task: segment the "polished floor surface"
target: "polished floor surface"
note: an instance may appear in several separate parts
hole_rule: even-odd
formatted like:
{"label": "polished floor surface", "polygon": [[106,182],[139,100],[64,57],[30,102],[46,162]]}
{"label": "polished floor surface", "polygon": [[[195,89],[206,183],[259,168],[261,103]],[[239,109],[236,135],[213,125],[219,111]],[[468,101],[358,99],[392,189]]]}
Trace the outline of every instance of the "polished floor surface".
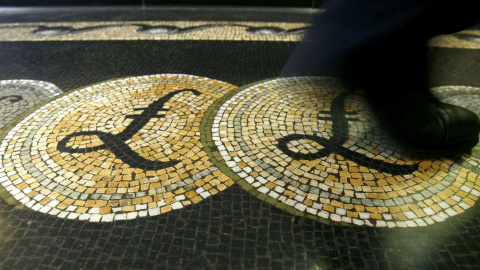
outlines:
{"label": "polished floor surface", "polygon": [[[0,17],[0,269],[478,269],[480,248],[480,145],[464,155],[434,159],[417,158],[398,146],[381,130],[361,94],[347,93],[334,77],[278,77],[289,55],[308,27],[314,9],[271,9],[166,7],[154,8],[1,9]],[[442,100],[468,108],[480,115],[480,27],[475,26],[460,33],[436,37],[430,41],[431,90]]]}

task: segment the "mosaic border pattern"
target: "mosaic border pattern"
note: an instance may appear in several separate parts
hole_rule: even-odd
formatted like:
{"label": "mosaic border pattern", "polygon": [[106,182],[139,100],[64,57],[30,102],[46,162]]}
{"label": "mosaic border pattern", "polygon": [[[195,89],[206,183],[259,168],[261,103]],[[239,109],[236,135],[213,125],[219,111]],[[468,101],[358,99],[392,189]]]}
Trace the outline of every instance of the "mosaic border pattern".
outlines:
{"label": "mosaic border pattern", "polygon": [[0,41],[64,41],[87,40],[214,40],[237,41],[300,41],[309,24],[303,23],[261,22],[220,22],[198,21],[145,21],[141,22],[80,22],[66,23],[18,23],[0,24]]}
{"label": "mosaic border pattern", "polygon": [[[387,139],[384,145],[378,142],[372,143],[372,136],[385,136],[374,124],[366,129],[374,131],[361,134],[358,122],[349,119],[350,136],[341,147],[349,149],[335,149],[341,153],[326,155],[320,163],[317,158],[305,159],[306,153],[323,152],[329,144],[324,140],[313,141],[312,136],[296,139],[296,144],[288,147],[296,149],[297,157],[283,154],[277,139],[300,132],[294,128],[302,126],[313,131],[323,125],[326,130],[311,134],[325,138],[335,136],[335,125],[325,118],[333,117],[333,112],[319,113],[312,103],[297,101],[306,96],[318,95],[318,91],[338,89],[338,83],[328,78],[288,78],[271,80],[240,88],[215,104],[218,113],[207,116],[212,132],[211,140],[219,149],[211,157],[224,166],[217,165],[238,183],[257,197],[294,214],[330,223],[350,224],[383,227],[414,227],[431,225],[463,212],[474,205],[480,195],[479,160],[475,155],[479,153],[475,149],[472,155],[464,155],[458,160],[443,159],[433,160],[419,160],[409,157]],[[397,166],[414,165],[419,167],[405,176],[393,175],[369,168],[375,160],[384,162],[388,168],[393,161]],[[281,122],[269,117],[286,111],[292,116],[291,129],[274,131],[268,127]],[[357,98],[345,108],[347,115],[353,114],[366,103]],[[358,154],[368,159],[368,166],[358,166]],[[298,105],[294,110],[289,110],[282,105],[290,101]],[[371,116],[367,114],[357,116],[362,122],[369,121]],[[478,112],[479,104],[470,101],[470,108]],[[295,109],[304,112],[301,118],[295,118]],[[308,85],[309,90],[304,92],[297,85]],[[253,111],[260,118],[250,118],[248,113]],[[326,110],[333,110],[334,105],[323,104]],[[445,90],[435,89],[436,93],[445,96]],[[480,89],[471,88],[470,92],[480,93]],[[260,132],[267,136],[259,137]],[[320,122],[317,127],[313,122]]]}
{"label": "mosaic border pattern", "polygon": [[0,183],[17,201],[33,210],[63,218],[85,220],[93,222],[105,222],[157,215],[197,203],[227,188],[234,183],[210,162],[200,141],[202,130],[200,123],[203,115],[213,101],[237,87],[230,84],[208,78],[181,74],[162,74],[158,75],[132,77],[105,82],[74,91],[50,102],[36,110],[16,125],[5,137],[0,145]]}
{"label": "mosaic border pattern", "polygon": [[[51,23],[8,23],[0,24],[0,41],[70,41],[93,40],[217,40],[240,41],[272,41],[295,42],[301,41],[304,34],[311,24],[306,23],[256,22],[178,21],[145,21],[121,22],[73,22]],[[433,38],[427,43],[431,47],[436,47],[470,49],[480,49],[480,30],[465,30],[455,34],[442,35]]]}

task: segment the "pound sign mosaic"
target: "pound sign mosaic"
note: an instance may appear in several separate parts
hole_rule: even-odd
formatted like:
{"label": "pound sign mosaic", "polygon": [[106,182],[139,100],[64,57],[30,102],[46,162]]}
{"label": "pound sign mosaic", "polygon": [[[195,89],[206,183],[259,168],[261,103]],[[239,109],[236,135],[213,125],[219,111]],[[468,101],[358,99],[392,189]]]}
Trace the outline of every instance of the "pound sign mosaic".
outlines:
{"label": "pound sign mosaic", "polygon": [[[84,220],[95,222],[108,222],[158,215],[183,208],[199,202],[228,188],[235,183],[209,160],[201,136],[205,130],[201,122],[208,108],[218,99],[238,87],[224,82],[204,77],[182,74],[159,74],[113,80],[83,88],[64,95],[43,105],[16,125],[0,143],[0,182],[16,199],[28,208],[61,218]],[[11,174],[12,170],[27,172],[18,177]],[[21,135],[23,144],[15,144]],[[5,99],[2,104],[11,105]]]}
{"label": "pound sign mosaic", "polygon": [[[212,139],[218,149],[219,161],[228,167],[234,180],[254,195],[292,213],[324,221],[383,227],[407,227],[426,226],[463,212],[470,207],[480,195],[480,191],[473,188],[480,179],[477,171],[470,168],[467,164],[480,164],[474,155],[466,155],[458,162],[447,158],[432,160],[415,158],[391,140],[379,126],[366,100],[360,95],[346,92],[337,79],[323,77],[294,77],[275,79],[240,88],[219,106],[212,124]],[[466,104],[465,100],[459,100],[457,104]],[[473,101],[471,108],[475,108]]]}
{"label": "pound sign mosaic", "polygon": [[[60,151],[70,153],[86,153],[106,149],[111,151],[125,163],[135,168],[139,168],[145,170],[158,170],[164,168],[173,166],[179,163],[181,161],[173,160],[164,162],[160,161],[154,161],[143,158],[130,148],[125,142],[130,139],[138,132],[153,118],[161,118],[165,116],[157,114],[160,112],[165,111],[164,104],[177,94],[184,92],[190,92],[198,96],[200,92],[190,89],[185,89],[172,92],[152,103],[146,108],[134,109],[135,111],[142,110],[143,112],[137,115],[129,115],[125,117],[133,120],[122,132],[115,134],[99,131],[85,131],[72,133],[63,138],[58,144],[57,149]],[[97,136],[104,144],[92,147],[80,148],[75,148],[67,146],[69,140],[78,136]]]}
{"label": "pound sign mosaic", "polygon": [[[341,155],[347,159],[353,161],[362,166],[395,175],[403,175],[410,174],[418,170],[418,164],[406,165],[400,165],[388,163],[381,160],[373,159],[344,147],[343,145],[348,139],[349,126],[348,121],[359,121],[355,119],[347,119],[345,115],[349,114],[353,115],[356,113],[347,113],[344,107],[345,97],[351,93],[343,92],[333,99],[331,107],[330,117],[319,117],[320,120],[329,120],[333,122],[332,127],[333,136],[327,139],[315,135],[297,134],[292,134],[284,137],[278,140],[278,146],[284,153],[293,158],[297,159],[312,160],[329,156],[331,154],[337,154]],[[311,140],[323,146],[318,152],[305,154],[291,151],[287,146],[290,142],[302,139]]]}

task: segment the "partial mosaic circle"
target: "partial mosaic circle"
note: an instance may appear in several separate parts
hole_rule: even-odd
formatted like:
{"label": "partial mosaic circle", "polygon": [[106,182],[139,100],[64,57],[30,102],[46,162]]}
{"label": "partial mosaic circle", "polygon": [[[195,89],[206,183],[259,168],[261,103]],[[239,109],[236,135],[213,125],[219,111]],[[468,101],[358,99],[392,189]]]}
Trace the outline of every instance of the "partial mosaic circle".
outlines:
{"label": "partial mosaic circle", "polygon": [[16,117],[35,105],[42,101],[62,93],[62,91],[55,85],[47,82],[32,80],[0,80],[0,129],[12,121]]}
{"label": "partial mosaic circle", "polygon": [[[360,95],[344,91],[336,80],[328,78],[301,77],[276,79],[241,89],[224,102],[215,116],[212,126],[212,137],[225,164],[238,176],[235,180],[261,198],[298,215],[303,215],[324,221],[383,227],[408,227],[423,226],[443,221],[449,217],[463,212],[473,206],[480,195],[479,176],[479,152],[475,151],[470,155],[465,154],[457,159],[414,159],[400,148],[379,128],[364,98]],[[436,89],[437,94],[450,102],[465,105],[478,113],[480,107],[479,88],[469,88],[467,92],[457,92],[457,87]]]}
{"label": "partial mosaic circle", "polygon": [[13,197],[31,209],[63,218],[105,222],[157,215],[196,203],[227,188],[234,183],[210,162],[200,141],[201,131],[200,122],[205,112],[214,101],[236,87],[223,82],[207,78],[188,75],[166,74],[121,79],[91,86],[71,93],[55,100],[40,108],[16,125],[0,144],[0,182]]}

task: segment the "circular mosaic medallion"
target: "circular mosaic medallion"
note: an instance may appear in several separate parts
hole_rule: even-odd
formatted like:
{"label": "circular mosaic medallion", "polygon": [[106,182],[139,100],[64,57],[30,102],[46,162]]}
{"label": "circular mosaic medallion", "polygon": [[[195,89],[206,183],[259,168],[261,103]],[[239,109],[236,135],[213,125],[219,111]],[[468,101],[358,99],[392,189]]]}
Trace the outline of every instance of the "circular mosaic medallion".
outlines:
{"label": "circular mosaic medallion", "polygon": [[108,221],[130,219],[149,215],[154,216],[198,202],[230,186],[234,183],[210,162],[200,141],[201,131],[200,122],[205,112],[214,101],[236,87],[229,84],[208,78],[186,75],[168,74],[121,79],[91,86],[71,93],[55,100],[38,109],[15,126],[0,144],[0,182],[13,197],[31,209],[64,218],[97,221]]}
{"label": "circular mosaic medallion", "polygon": [[59,94],[63,92],[58,87],[53,84],[47,82],[31,80],[2,80],[0,83],[0,128],[2,128],[14,119],[14,118],[40,102],[44,100]]}
{"label": "circular mosaic medallion", "polygon": [[[261,198],[298,215],[304,215],[324,221],[383,227],[407,227],[424,226],[442,221],[471,207],[480,195],[479,164],[479,151],[453,159],[414,159],[397,146],[378,126],[362,95],[343,91],[335,79],[313,77],[276,79],[240,89],[229,95],[217,112],[212,124],[212,137],[226,166],[237,175],[234,180]],[[463,94],[459,93],[448,99],[478,112],[480,107],[479,88]],[[449,89],[435,89],[439,96],[458,91]]]}

